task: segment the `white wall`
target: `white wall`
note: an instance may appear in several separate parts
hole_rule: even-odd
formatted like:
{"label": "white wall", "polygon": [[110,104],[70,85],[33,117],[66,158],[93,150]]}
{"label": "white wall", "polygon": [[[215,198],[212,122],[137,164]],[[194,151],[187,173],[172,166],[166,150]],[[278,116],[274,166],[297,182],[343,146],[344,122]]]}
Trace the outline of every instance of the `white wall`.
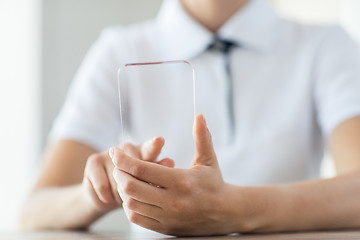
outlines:
{"label": "white wall", "polygon": [[18,210],[22,203],[31,181],[31,176],[30,172],[34,169],[29,165],[33,163],[39,151],[39,144],[40,136],[37,134],[39,130],[39,89],[40,85],[39,76],[39,13],[40,5],[38,0],[0,0],[0,7],[0,107],[1,111],[0,120],[0,192],[0,230],[11,229],[15,227]]}

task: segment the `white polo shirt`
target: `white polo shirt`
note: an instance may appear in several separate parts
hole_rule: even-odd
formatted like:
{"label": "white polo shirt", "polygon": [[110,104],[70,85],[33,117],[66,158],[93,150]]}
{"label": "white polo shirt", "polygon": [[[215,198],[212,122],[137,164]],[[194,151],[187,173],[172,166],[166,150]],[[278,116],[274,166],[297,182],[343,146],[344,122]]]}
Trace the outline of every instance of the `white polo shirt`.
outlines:
{"label": "white polo shirt", "polygon": [[[182,7],[179,0],[165,0],[157,19],[127,27],[112,27],[105,30],[90,50],[75,78],[65,104],[54,124],[50,139],[71,139],[79,141],[101,151],[119,144],[120,127],[119,108],[116,77],[118,68],[126,63],[183,59],[191,62],[195,70],[197,85],[201,92],[199,100],[213,136],[216,151],[224,179],[230,183],[241,185],[257,185],[295,182],[318,177],[320,163],[329,135],[337,125],[345,120],[360,114],[360,55],[355,44],[339,26],[309,26],[282,19],[276,16],[268,2],[264,0],[254,0],[233,16],[218,32],[218,37],[236,42],[239,47],[233,48],[230,54],[231,72],[233,88],[234,129],[229,129],[228,101],[225,92],[226,73],[224,67],[224,56],[219,52],[206,50],[215,36],[189,16]],[[188,153],[178,153],[175,159],[177,167],[187,167],[192,160]],[[139,110],[142,103],[132,106],[133,117],[142,116]],[[180,141],[175,133],[166,140],[169,145]],[[233,130],[234,140],[230,143],[224,140]],[[164,91],[173,91],[170,84]]]}

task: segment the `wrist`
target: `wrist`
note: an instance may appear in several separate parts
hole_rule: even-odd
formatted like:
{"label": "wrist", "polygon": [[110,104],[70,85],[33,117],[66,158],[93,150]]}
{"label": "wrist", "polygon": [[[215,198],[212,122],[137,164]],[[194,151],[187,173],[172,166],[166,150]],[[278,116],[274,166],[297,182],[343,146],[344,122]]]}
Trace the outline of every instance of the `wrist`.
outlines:
{"label": "wrist", "polygon": [[225,183],[222,190],[219,194],[214,194],[215,198],[216,198],[215,202],[217,207],[213,209],[214,217],[217,221],[219,225],[215,234],[225,234],[236,233],[251,232],[257,228],[257,223],[255,215],[258,215],[257,210],[252,203],[252,196],[251,192],[248,187],[244,187],[238,186],[231,184]]}
{"label": "wrist", "polygon": [[111,210],[105,207],[104,204],[101,204],[100,201],[96,201],[94,196],[91,196],[91,195],[87,189],[82,185],[79,186],[80,196],[80,197],[84,211],[88,213],[87,215],[91,218],[98,218],[106,214]]}
{"label": "wrist", "polygon": [[276,208],[274,202],[274,200],[271,195],[271,189],[266,187],[248,187],[238,186],[230,184],[226,184],[224,191],[222,204],[223,204],[222,208],[224,213],[223,216],[226,226],[228,226],[228,233],[258,232],[267,227],[273,221],[276,214]]}
{"label": "wrist", "polygon": [[[243,232],[267,232],[282,231],[289,223],[289,219],[295,219],[291,217],[293,214],[292,207],[294,204],[294,196],[287,186],[269,186],[247,187],[233,186],[233,188],[236,193],[234,195],[237,202],[237,206],[233,212],[233,217],[235,217],[238,231]],[[236,202],[232,203],[236,205]]]}

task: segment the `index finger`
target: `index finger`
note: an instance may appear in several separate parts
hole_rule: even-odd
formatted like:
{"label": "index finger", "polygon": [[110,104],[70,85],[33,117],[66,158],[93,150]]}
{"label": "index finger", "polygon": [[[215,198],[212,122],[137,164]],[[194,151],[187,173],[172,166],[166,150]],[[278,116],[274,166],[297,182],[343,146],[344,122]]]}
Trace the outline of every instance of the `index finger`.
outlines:
{"label": "index finger", "polygon": [[172,185],[175,180],[178,173],[179,169],[171,168],[164,166],[151,162],[144,161],[130,157],[118,148],[111,148],[109,152],[110,157],[111,157],[113,162],[116,167],[143,181],[152,183],[166,188]]}

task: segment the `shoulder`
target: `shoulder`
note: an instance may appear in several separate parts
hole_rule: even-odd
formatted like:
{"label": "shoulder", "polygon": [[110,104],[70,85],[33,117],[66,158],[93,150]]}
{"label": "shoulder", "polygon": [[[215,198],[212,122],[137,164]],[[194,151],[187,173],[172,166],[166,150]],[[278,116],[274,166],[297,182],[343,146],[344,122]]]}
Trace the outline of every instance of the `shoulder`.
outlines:
{"label": "shoulder", "polygon": [[356,43],[354,42],[348,34],[341,26],[336,24],[318,25],[302,23],[286,20],[282,20],[282,22],[280,25],[281,30],[280,32],[286,35],[287,39],[291,41],[288,42],[296,43],[297,47],[304,47],[313,48],[314,51],[319,48],[333,48],[335,47],[356,49],[357,47]]}
{"label": "shoulder", "polygon": [[156,27],[154,20],[144,21],[146,22],[135,23],[128,26],[116,25],[107,27],[101,32],[100,37],[109,42],[118,43],[119,41],[121,42],[134,40],[145,37],[153,32],[153,31]]}
{"label": "shoulder", "polygon": [[150,59],[158,51],[154,50],[158,47],[156,41],[158,33],[158,29],[156,24],[154,20],[150,20],[145,22],[133,24],[129,26],[120,26],[120,25],[108,27],[102,31],[98,40],[97,39],[97,44],[101,45],[106,48],[110,51],[112,55],[122,62],[144,61]]}

